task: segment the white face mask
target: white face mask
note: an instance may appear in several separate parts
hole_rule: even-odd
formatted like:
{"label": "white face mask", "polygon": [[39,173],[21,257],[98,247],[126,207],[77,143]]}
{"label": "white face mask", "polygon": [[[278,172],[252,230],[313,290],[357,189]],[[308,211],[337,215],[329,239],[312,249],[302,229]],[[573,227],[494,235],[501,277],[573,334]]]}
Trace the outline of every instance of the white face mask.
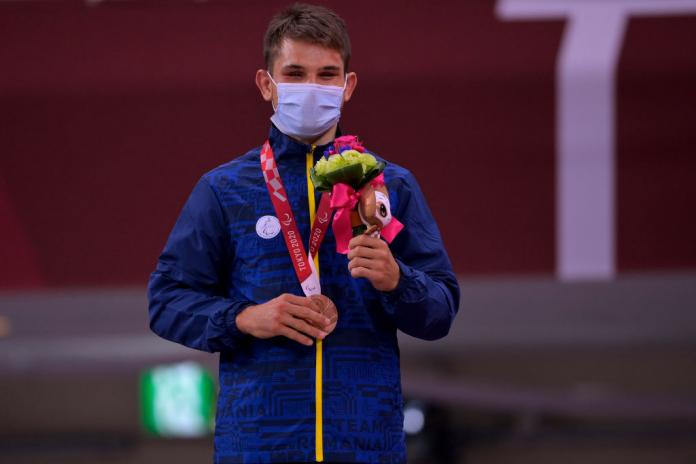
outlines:
{"label": "white face mask", "polygon": [[304,139],[316,137],[323,134],[339,121],[345,88],[345,82],[343,87],[305,83],[276,83],[269,73],[272,82],[276,85],[278,94],[278,104],[274,114],[271,119],[281,132],[293,137]]}

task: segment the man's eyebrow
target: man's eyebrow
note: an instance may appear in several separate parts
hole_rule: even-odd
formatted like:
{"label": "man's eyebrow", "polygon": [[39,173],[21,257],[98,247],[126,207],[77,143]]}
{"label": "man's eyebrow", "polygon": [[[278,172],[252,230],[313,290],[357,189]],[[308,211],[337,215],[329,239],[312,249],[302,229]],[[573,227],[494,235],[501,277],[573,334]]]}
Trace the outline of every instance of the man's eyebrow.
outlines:
{"label": "man's eyebrow", "polygon": [[284,65],[282,68],[282,70],[304,70],[304,67],[300,65],[296,64],[287,64],[289,65]]}
{"label": "man's eyebrow", "polygon": [[[281,67],[282,71],[291,71],[300,70],[304,71],[305,67],[301,65],[297,64],[288,64]],[[340,67],[333,65],[328,65],[320,68],[320,71],[331,71],[336,72],[340,71]]]}

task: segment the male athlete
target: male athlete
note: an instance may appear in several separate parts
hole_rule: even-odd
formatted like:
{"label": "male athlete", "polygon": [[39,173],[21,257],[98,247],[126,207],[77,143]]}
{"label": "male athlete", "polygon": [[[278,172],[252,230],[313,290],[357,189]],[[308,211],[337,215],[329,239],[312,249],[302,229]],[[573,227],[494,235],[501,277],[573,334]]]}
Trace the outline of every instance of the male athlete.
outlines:
{"label": "male athlete", "polygon": [[[158,335],[196,349],[220,353],[220,387],[216,414],[215,463],[321,462],[338,463],[405,463],[405,454],[397,329],[418,338],[433,340],[446,336],[457,311],[460,292],[435,222],[412,173],[390,162],[384,172],[393,213],[405,226],[389,246],[384,240],[364,235],[351,239],[347,256],[336,252],[336,241],[325,214],[316,215],[322,197],[315,192],[307,173],[337,136],[341,110],[356,90],[357,76],[348,70],[351,49],[344,21],[332,11],[322,7],[298,4],[281,12],[271,22],[264,38],[265,69],[257,70],[255,80],[262,97],[274,110],[267,142],[202,176],[185,204],[149,281],[150,326]],[[321,292],[338,310],[337,324],[311,296],[319,285],[306,285],[306,275],[319,278]],[[316,252],[308,246],[311,227],[326,233]]]}

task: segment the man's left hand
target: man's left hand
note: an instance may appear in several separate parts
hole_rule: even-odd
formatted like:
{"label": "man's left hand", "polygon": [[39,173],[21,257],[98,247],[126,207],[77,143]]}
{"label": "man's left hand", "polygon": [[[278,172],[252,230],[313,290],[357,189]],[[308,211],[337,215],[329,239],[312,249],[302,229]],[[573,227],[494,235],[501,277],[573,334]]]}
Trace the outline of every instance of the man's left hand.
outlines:
{"label": "man's left hand", "polygon": [[394,290],[398,284],[400,276],[400,269],[387,244],[381,239],[363,234],[352,238],[348,245],[349,249],[348,257],[349,261],[348,267],[353,278],[363,277],[368,279],[377,290],[388,292]]}

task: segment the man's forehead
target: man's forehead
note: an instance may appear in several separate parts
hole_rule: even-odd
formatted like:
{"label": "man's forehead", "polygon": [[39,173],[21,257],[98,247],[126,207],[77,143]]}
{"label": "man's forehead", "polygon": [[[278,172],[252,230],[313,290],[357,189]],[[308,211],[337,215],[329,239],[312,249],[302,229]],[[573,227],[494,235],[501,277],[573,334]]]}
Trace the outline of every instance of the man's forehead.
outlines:
{"label": "man's forehead", "polygon": [[289,39],[285,39],[282,43],[275,60],[275,65],[282,69],[288,68],[293,69],[316,70],[340,70],[343,66],[343,62],[342,57],[339,51],[317,44]]}

